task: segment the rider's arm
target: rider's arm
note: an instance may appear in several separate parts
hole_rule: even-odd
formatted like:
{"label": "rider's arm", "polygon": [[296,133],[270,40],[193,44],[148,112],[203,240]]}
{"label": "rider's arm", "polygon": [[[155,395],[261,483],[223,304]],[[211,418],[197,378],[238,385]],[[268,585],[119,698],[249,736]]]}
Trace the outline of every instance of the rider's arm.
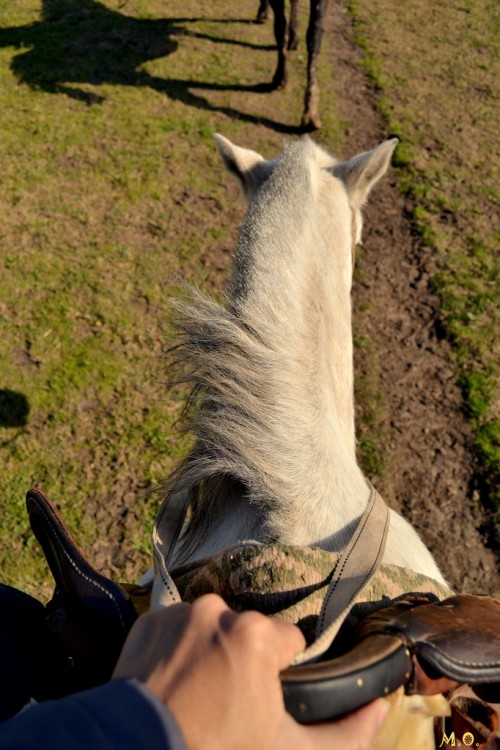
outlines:
{"label": "rider's arm", "polygon": [[367,750],[387,711],[383,704],[375,702],[341,720],[301,727],[285,710],[279,674],[304,647],[304,639],[296,627],[253,612],[237,614],[229,609],[218,596],[209,595],[200,598],[194,605],[176,604],[160,612],[151,612],[138,618],[128,637],[115,670],[115,680],[104,686],[57,701],[50,701],[31,708],[0,726],[0,747],[4,750],[186,750],[282,750],[331,750],[334,746],[347,750]]}
{"label": "rider's arm", "polygon": [[153,694],[137,681],[119,679],[94,689],[72,695],[60,700],[48,701],[30,707],[0,726],[0,747],[5,750],[186,750],[186,745],[177,724],[168,710]]}

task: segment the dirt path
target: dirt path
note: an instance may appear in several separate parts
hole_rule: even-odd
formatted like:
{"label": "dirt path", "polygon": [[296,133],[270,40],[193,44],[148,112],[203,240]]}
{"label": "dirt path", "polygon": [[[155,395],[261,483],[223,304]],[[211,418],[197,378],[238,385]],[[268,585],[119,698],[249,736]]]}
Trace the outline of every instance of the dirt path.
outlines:
{"label": "dirt path", "polygon": [[[365,213],[364,249],[360,276],[353,291],[356,315],[361,318],[360,327],[371,338],[377,361],[363,350],[358,351],[356,362],[357,376],[366,377],[375,366],[384,400],[379,428],[384,437],[383,457],[387,466],[386,475],[376,483],[387,500],[414,524],[435,556],[451,584],[463,592],[500,593],[499,565],[494,552],[486,547],[489,532],[487,516],[477,504],[473,488],[474,462],[470,429],[460,413],[461,395],[453,376],[448,345],[440,335],[438,302],[429,289],[429,279],[434,270],[433,259],[429,251],[412,232],[405,199],[398,194],[394,173],[377,188]],[[360,54],[354,42],[350,17],[342,4],[331,2],[325,28],[328,44],[327,54],[335,75],[338,113],[349,125],[349,151],[353,153],[386,137],[375,104],[374,96],[358,63]]]}

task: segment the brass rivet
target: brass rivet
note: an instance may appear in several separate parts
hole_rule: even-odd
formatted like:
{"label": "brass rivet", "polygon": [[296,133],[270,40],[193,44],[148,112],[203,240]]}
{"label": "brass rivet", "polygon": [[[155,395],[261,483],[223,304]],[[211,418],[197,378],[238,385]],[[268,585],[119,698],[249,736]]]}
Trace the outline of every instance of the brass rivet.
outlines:
{"label": "brass rivet", "polygon": [[357,684],[358,686],[362,686],[363,684],[363,680],[362,678],[358,678],[357,680]]}
{"label": "brass rivet", "polygon": [[389,692],[389,687],[385,686],[387,687],[384,687],[384,694],[388,694]]}

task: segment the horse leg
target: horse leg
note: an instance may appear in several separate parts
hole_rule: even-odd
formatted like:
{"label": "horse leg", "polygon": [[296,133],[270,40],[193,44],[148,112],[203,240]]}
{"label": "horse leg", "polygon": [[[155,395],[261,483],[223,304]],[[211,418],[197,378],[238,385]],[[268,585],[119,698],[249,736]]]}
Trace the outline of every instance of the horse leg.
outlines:
{"label": "horse leg", "polygon": [[260,2],[256,18],[256,23],[262,23],[268,18],[269,10],[269,0],[260,0]]}
{"label": "horse leg", "polygon": [[287,34],[287,25],[285,11],[285,4],[284,0],[269,0],[271,6],[274,13],[274,31],[278,53],[278,61],[276,70],[270,87],[274,89],[284,87],[287,82],[286,48]]}
{"label": "horse leg", "polygon": [[319,89],[317,81],[317,60],[321,45],[322,31],[322,20],[327,8],[328,0],[310,0],[310,16],[306,39],[307,41],[308,60],[307,71],[307,82],[304,105],[304,112],[302,120],[302,128],[310,130],[320,129],[321,125],[318,111],[319,97]]}
{"label": "horse leg", "polygon": [[288,43],[287,46],[288,50],[296,50],[298,46],[298,42],[297,29],[298,25],[297,20],[298,0],[291,0],[290,20],[289,25]]}

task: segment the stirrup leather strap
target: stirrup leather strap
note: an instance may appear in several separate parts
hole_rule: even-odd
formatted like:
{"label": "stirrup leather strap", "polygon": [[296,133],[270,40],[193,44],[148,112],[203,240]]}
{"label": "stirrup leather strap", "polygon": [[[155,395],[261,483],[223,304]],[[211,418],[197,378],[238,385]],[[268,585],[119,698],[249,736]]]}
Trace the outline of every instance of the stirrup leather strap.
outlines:
{"label": "stirrup leather strap", "polygon": [[151,596],[151,610],[157,610],[175,603],[182,601],[181,597],[168,568],[177,542],[181,533],[189,504],[187,494],[179,493],[164,501],[156,518],[153,529],[152,538],[154,573],[154,581]]}
{"label": "stirrup leather strap", "polygon": [[372,487],[369,503],[357,526],[352,538],[335,565],[318,620],[315,640],[312,645],[293,659],[292,666],[315,660],[329,648],[351,608],[357,596],[373,577],[380,566],[385,548],[390,519],[388,507],[377,491]]}

